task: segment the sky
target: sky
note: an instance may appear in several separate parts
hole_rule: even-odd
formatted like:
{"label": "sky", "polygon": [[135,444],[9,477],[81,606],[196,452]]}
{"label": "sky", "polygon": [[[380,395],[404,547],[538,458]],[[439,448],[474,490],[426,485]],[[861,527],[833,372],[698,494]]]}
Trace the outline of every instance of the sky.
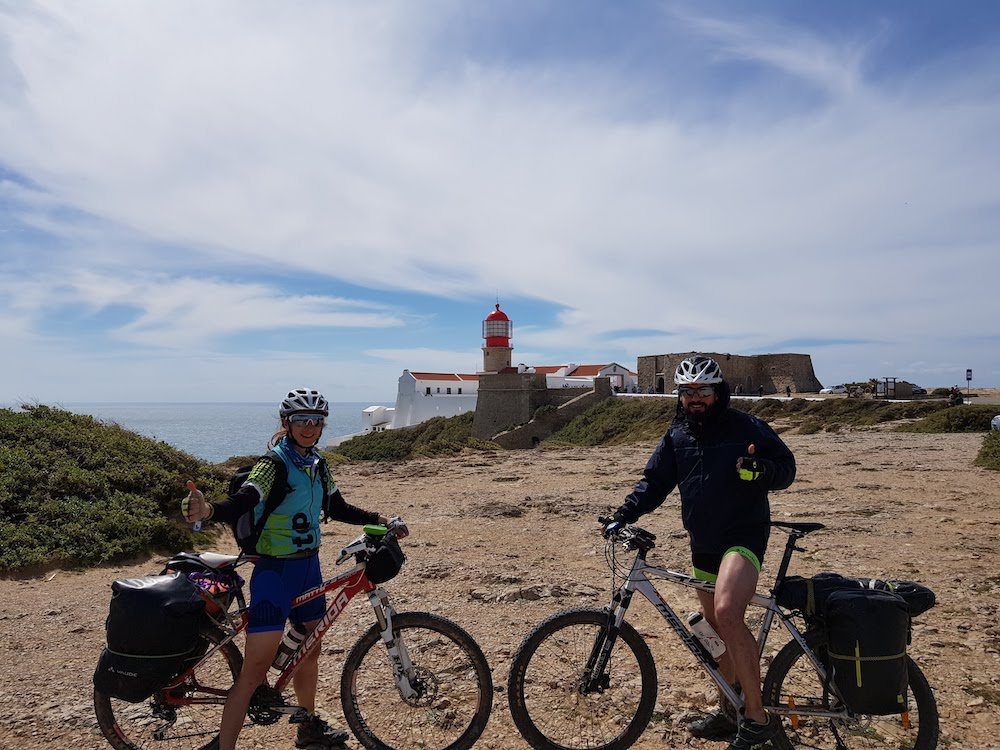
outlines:
{"label": "sky", "polygon": [[514,323],[514,364],[619,363],[635,369],[637,356],[690,351],[808,354],[823,385],[891,375],[928,387],[959,384],[1000,387],[1000,3],[842,0],[835,3],[548,0],[260,1],[0,1],[0,402],[159,401],[271,401],[297,386],[319,387],[334,401],[392,401],[401,370],[475,373],[482,368],[482,321],[498,301]]}

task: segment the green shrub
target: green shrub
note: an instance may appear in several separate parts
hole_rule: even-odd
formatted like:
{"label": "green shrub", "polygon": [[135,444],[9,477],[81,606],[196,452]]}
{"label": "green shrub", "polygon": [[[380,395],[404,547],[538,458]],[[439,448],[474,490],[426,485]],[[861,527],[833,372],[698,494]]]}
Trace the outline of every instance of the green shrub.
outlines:
{"label": "green shrub", "polygon": [[996,407],[987,405],[942,407],[939,411],[915,422],[897,427],[897,431],[925,433],[945,433],[978,432],[990,430],[990,422],[996,411]]}
{"label": "green shrub", "polygon": [[194,539],[179,515],[180,499],[186,494],[185,481],[192,478],[207,494],[222,494],[227,479],[224,472],[166,444],[143,437],[113,425],[105,425],[92,418],[40,405],[29,405],[18,411],[0,409],[0,571],[41,564],[88,565],[129,558],[155,549],[175,551],[191,545]]}
{"label": "green shrub", "polygon": [[644,399],[630,398],[610,398],[596,404],[548,438],[546,442],[555,444],[582,445],[618,444],[632,442],[658,440],[665,432],[676,411],[676,400],[667,398]]}
{"label": "green shrub", "polygon": [[350,439],[337,446],[336,453],[341,459],[375,461],[386,461],[401,460],[417,456],[454,455],[467,448],[478,450],[488,450],[497,448],[495,444],[474,439],[471,434],[474,416],[472,412],[453,417],[437,417],[416,426],[367,434]]}
{"label": "green shrub", "polygon": [[989,469],[1000,471],[1000,431],[992,430],[986,434],[983,444],[975,460],[976,465]]}

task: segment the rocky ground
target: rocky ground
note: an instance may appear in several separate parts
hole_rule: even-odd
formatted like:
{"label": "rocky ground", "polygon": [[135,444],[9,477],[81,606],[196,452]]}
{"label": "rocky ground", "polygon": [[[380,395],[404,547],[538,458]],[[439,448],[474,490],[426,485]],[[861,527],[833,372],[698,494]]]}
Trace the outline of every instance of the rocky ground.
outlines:
{"label": "rocky ground", "polygon": [[[409,560],[401,575],[386,586],[400,609],[433,610],[460,622],[479,640],[493,667],[497,694],[492,719],[477,747],[516,750],[527,747],[509,719],[504,692],[510,656],[530,627],[552,612],[571,606],[604,606],[610,581],[595,516],[617,506],[635,481],[653,445],[471,454],[388,465],[354,465],[337,468],[338,482],[352,503],[406,516],[413,534],[404,544]],[[875,430],[785,436],[799,463],[798,479],[789,490],[772,496],[775,517],[824,522],[828,529],[809,538],[793,572],[804,574],[827,570],[918,580],[934,588],[939,604],[916,623],[911,651],[935,688],[941,713],[943,747],[1000,748],[994,712],[1000,710],[1000,496],[997,473],[971,466],[983,435],[912,435]],[[130,565],[78,572],[52,571],[35,578],[0,580],[0,748],[69,748],[95,750],[107,747],[96,726],[91,703],[91,674],[102,646],[111,579],[157,571],[155,559]],[[632,607],[632,621],[648,639],[656,656],[660,682],[657,717],[635,748],[722,747],[688,738],[682,726],[711,703],[708,681],[645,601]],[[339,713],[336,691],[344,650],[372,620],[366,604],[356,600],[327,638],[321,670],[321,699],[336,720]],[[688,568],[687,549],[675,496],[643,523],[659,537],[652,558],[671,567]],[[240,747],[292,747],[288,725],[245,731]],[[325,526],[323,564],[329,573],[338,548],[353,535],[353,529],[333,524]],[[773,576],[782,537],[774,535],[764,574]],[[682,614],[694,608],[694,598],[680,593],[675,606]],[[233,551],[225,536],[216,549]]]}

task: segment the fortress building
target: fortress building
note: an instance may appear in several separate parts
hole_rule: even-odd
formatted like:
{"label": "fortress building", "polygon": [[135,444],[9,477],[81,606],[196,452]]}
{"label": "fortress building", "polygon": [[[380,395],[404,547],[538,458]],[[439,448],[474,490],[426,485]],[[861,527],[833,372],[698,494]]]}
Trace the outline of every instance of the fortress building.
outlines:
{"label": "fortress building", "polygon": [[787,386],[794,393],[816,393],[823,387],[815,375],[810,355],[793,353],[750,355],[735,355],[723,353],[695,352],[656,355],[640,356],[637,361],[639,390],[644,393],[670,393],[674,388],[673,376],[678,364],[685,358],[697,353],[713,358],[719,363],[724,376],[734,393],[739,392],[750,395],[757,395],[763,389],[764,394],[784,393]]}

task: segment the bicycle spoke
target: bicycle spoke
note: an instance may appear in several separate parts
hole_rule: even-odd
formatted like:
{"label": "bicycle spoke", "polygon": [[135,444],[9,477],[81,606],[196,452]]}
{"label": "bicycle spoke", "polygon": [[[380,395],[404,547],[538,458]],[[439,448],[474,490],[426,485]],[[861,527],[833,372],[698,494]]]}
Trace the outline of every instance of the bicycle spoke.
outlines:
{"label": "bicycle spoke", "polygon": [[515,722],[534,747],[584,749],[629,747],[642,732],[649,720],[655,700],[656,678],[651,655],[638,634],[629,627],[620,632],[606,667],[595,686],[585,688],[585,669],[597,639],[605,630],[606,614],[593,610],[576,610],[555,616],[541,625],[527,637],[518,652],[511,670],[509,698]]}
{"label": "bicycle spoke", "polygon": [[[142,703],[130,703],[95,692],[95,706],[99,724],[106,738],[118,750],[145,750],[149,748],[160,748],[164,750],[194,750],[203,746],[219,731],[223,703],[169,706],[157,694]],[[229,643],[206,660],[196,673],[199,686],[225,692],[230,688],[243,662],[236,645]],[[192,693],[200,697],[208,697],[208,693]]]}
{"label": "bicycle spoke", "polygon": [[[901,714],[860,716],[855,718],[834,719],[796,714],[796,727],[789,716],[783,716],[784,735],[775,746],[783,748],[806,748],[813,750],[838,750],[844,746],[852,750],[928,750],[936,745],[938,719],[933,695],[922,674],[913,662],[909,662],[910,682],[907,720]],[[823,685],[811,663],[796,644],[790,644],[775,660],[765,686],[765,701],[774,706],[824,709]],[[809,635],[810,642],[815,643],[817,638]]]}
{"label": "bicycle spoke", "polygon": [[362,743],[368,748],[417,748],[421,750],[467,747],[479,736],[488,716],[492,701],[492,688],[487,667],[479,649],[464,632],[441,618],[410,614],[397,616],[395,631],[397,639],[406,649],[413,668],[410,683],[417,695],[404,697],[394,680],[392,661],[384,643],[373,631],[354,648],[345,665],[345,714]]}

